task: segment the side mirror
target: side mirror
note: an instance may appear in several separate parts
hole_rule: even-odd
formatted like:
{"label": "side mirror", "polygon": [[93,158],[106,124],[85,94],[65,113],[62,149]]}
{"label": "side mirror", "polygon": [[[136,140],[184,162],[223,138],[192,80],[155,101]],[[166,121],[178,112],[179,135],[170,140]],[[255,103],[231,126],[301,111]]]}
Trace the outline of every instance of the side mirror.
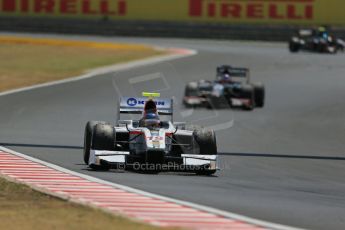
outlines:
{"label": "side mirror", "polygon": [[128,127],[128,124],[126,122],[126,128],[129,133],[130,131]]}

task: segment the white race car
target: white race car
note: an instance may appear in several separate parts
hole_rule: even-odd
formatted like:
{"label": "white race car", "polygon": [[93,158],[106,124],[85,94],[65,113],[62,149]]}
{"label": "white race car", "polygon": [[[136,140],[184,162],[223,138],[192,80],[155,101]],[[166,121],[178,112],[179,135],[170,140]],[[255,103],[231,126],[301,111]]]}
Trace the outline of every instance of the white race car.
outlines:
{"label": "white race car", "polygon": [[[202,128],[187,128],[185,123],[177,122],[173,122],[173,99],[160,99],[160,94],[156,93],[143,93],[143,98],[129,97],[120,98],[118,118],[115,127],[106,122],[94,121],[90,121],[86,124],[84,139],[84,161],[93,169],[104,169],[117,168],[145,170],[157,172],[164,171],[181,171],[194,172],[198,174],[209,175],[214,174],[217,170],[217,149],[215,131]],[[126,120],[120,118],[126,114],[131,118]],[[140,115],[140,119],[134,119],[138,114]],[[165,117],[165,120],[160,117]]]}

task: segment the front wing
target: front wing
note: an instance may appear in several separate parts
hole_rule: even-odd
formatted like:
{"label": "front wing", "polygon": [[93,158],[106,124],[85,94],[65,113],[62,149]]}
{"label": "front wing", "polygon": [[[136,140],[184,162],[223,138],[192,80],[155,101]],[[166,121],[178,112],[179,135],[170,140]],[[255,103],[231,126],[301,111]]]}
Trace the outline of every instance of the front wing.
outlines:
{"label": "front wing", "polygon": [[[90,152],[89,165],[98,165],[100,166],[104,164],[111,165],[127,165],[127,158],[131,153],[124,151],[111,151],[95,150],[91,150]],[[180,165],[182,169],[191,169],[201,167],[205,167],[209,170],[215,170],[219,169],[218,166],[218,159],[217,155],[213,154],[207,155],[185,154],[181,154],[180,161],[181,159],[182,164]]]}
{"label": "front wing", "polygon": [[206,105],[207,101],[208,100],[204,97],[190,96],[186,96],[183,98],[183,102],[185,105],[192,106],[199,106]]}
{"label": "front wing", "polygon": [[[211,105],[212,107],[212,102],[210,102],[207,98],[201,97],[184,97],[183,101],[185,105],[192,106],[202,106]],[[225,104],[224,106],[229,104],[230,103],[231,106],[237,107],[246,106],[250,106],[252,102],[250,99],[244,98],[238,98],[232,97],[229,102],[226,103]],[[220,97],[219,100],[219,101],[223,101]],[[214,97],[213,101],[213,103],[215,99]]]}

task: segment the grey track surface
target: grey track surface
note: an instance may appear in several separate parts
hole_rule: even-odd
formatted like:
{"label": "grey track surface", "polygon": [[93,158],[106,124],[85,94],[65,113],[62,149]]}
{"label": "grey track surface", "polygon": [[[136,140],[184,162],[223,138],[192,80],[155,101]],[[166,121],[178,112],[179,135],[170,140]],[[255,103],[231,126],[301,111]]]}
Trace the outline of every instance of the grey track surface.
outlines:
{"label": "grey track surface", "polygon": [[[289,53],[285,44],[258,43],[199,40],[114,38],[98,37],[81,37],[85,39],[111,41],[122,41],[191,48],[199,50],[199,55],[164,63],[129,70],[71,83],[0,97],[0,144],[21,152],[72,170],[158,194],[193,202],[272,222],[310,229],[343,229],[345,225],[345,103],[345,56],[341,54],[335,56],[303,53],[295,55]],[[233,128],[217,131],[222,170],[214,177],[202,177],[185,174],[167,173],[156,175],[148,175],[129,172],[92,172],[82,162],[82,144],[84,124],[89,120],[101,120],[114,121],[118,93],[114,88],[114,83],[126,94],[137,93],[142,90],[154,90],[158,88],[167,88],[161,93],[166,96],[175,96],[179,102],[182,96],[184,83],[201,78],[213,79],[215,67],[224,63],[251,67],[253,80],[265,82],[267,90],[267,107],[252,112],[224,110],[214,113],[205,109],[201,109],[191,115],[192,111],[186,111],[179,105],[175,106],[178,120],[187,120],[208,125],[234,121]],[[143,75],[158,76],[166,81],[157,80],[154,84],[143,84],[129,85],[127,79]]]}

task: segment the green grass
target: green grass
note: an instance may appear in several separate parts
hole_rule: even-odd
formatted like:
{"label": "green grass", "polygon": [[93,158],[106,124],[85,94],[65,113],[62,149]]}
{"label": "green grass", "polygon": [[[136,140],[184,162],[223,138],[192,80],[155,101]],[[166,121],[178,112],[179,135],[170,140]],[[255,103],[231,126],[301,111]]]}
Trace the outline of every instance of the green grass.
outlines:
{"label": "green grass", "polygon": [[162,52],[150,48],[144,49],[121,49],[117,50],[113,49],[104,49],[85,47],[61,46],[38,45],[28,44],[0,44],[0,92],[6,90],[57,80],[79,75],[90,69],[103,66],[126,62],[156,55],[162,54]]}
{"label": "green grass", "polygon": [[128,229],[149,230],[158,228],[130,221],[124,218],[110,214],[100,210],[69,202],[64,201],[35,191],[27,186],[6,181],[6,180],[0,177],[0,229],[15,230],[47,230],[52,229],[75,230],[85,229],[84,230]]}

